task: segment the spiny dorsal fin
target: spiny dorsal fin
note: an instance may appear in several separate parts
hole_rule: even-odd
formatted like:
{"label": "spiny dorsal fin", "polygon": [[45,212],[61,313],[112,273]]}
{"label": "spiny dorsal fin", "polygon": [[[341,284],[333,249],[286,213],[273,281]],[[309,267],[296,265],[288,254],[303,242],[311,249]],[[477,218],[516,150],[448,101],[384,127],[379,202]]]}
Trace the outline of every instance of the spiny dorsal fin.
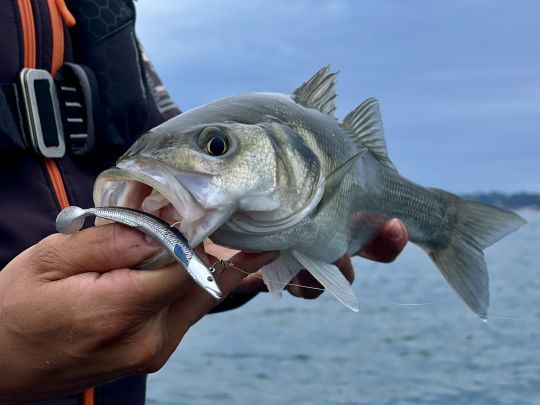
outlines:
{"label": "spiny dorsal fin", "polygon": [[292,97],[294,101],[303,106],[309,108],[313,108],[330,115],[333,115],[336,109],[335,103],[336,95],[336,77],[337,73],[330,73],[329,66],[325,66],[293,92]]}
{"label": "spiny dorsal fin", "polygon": [[397,172],[397,170],[390,160],[388,156],[378,101],[374,98],[370,98],[361,103],[357,108],[347,115],[343,122],[342,126],[350,136],[351,140],[361,149],[365,147],[383,164],[390,169]]}

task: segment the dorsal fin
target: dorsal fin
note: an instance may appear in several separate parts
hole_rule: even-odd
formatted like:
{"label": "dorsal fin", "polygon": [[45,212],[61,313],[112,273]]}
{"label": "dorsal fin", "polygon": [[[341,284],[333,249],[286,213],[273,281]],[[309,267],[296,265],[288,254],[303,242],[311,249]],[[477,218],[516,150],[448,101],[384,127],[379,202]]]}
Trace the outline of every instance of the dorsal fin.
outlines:
{"label": "dorsal fin", "polygon": [[333,116],[336,109],[335,103],[336,95],[336,77],[337,73],[330,73],[329,66],[325,66],[293,92],[292,96],[293,100],[304,107],[317,109],[322,112]]}
{"label": "dorsal fin", "polygon": [[342,126],[349,135],[351,139],[359,149],[366,148],[383,164],[388,168],[397,172],[397,170],[390,160],[388,156],[378,101],[374,98],[369,98],[359,105],[357,108],[347,115],[343,122]]}

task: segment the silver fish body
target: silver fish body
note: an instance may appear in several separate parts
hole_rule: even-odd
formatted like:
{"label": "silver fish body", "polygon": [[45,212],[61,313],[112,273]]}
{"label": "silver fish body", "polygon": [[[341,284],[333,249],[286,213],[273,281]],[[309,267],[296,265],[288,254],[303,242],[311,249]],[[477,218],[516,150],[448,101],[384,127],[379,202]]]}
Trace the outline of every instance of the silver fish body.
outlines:
{"label": "silver fish body", "polygon": [[[85,209],[75,206],[69,206],[62,210],[56,218],[56,228],[60,233],[71,234],[81,229],[86,217],[92,215],[124,224],[137,229],[159,241],[175,260],[180,263],[193,279],[199,285],[216,299],[222,299],[222,293],[211,272],[191,248],[187,240],[176,228],[172,228],[165,222],[149,214],[135,210],[122,207],[101,207]],[[140,264],[138,268],[150,268],[149,264],[154,262],[149,260]]]}
{"label": "silver fish body", "polygon": [[[94,197],[96,205],[120,204],[169,215],[168,221],[180,221],[180,230],[195,244],[210,235],[216,243],[243,250],[281,250],[281,259],[263,269],[263,276],[273,294],[279,295],[282,288],[302,268],[306,268],[343,303],[353,309],[359,308],[356,298],[349,285],[332,263],[346,252],[353,253],[372,240],[388,218],[398,217],[406,224],[411,241],[425,249],[449,283],[470,308],[480,316],[486,316],[489,300],[488,276],[481,250],[525,223],[517,214],[465,200],[446,192],[417,185],[401,176],[388,157],[378,105],[375,99],[368,99],[339,123],[333,115],[335,108],[335,75],[324,67],[290,96],[272,93],[256,93],[225,98],[187,112],[170,120],[141,137],[117,163],[117,167],[103,173],[96,183]],[[144,183],[154,189],[148,197],[141,193],[139,183]]]}

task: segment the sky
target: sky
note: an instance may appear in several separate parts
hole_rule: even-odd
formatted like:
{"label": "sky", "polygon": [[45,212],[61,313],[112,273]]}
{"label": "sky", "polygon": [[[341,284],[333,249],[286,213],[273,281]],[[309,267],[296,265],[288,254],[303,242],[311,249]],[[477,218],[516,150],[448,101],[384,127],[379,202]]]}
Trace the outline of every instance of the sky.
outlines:
{"label": "sky", "polygon": [[137,33],[144,48],[179,107],[184,111],[222,97],[256,91],[291,93],[321,67],[327,65],[338,72],[337,117],[341,119],[369,96],[379,99],[390,157],[402,175],[422,185],[438,187],[457,193],[496,191],[511,192],[524,191],[540,193],[540,2],[533,0],[510,1],[488,0],[271,0],[137,0]]}

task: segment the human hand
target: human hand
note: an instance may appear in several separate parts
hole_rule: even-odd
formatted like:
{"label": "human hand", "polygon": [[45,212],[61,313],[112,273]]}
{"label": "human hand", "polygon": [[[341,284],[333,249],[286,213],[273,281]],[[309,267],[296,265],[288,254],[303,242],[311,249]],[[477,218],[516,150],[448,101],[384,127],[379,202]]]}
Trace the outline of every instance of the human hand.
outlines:
{"label": "human hand", "polygon": [[[407,243],[408,237],[406,229],[403,223],[397,219],[390,219],[385,224],[381,230],[380,235],[356,254],[371,260],[386,263],[392,262],[401,252]],[[292,295],[308,299],[317,298],[323,291],[323,287],[307,270],[302,270],[290,281],[291,285],[286,288]],[[237,292],[256,294],[260,292],[268,291],[261,277],[260,272],[255,272],[244,279],[237,289]],[[334,263],[340,270],[349,282],[352,284],[354,277],[354,271],[349,254],[346,254]],[[206,249],[222,259],[226,259],[236,251],[228,249],[215,245],[208,241]],[[315,287],[317,289],[309,288],[304,288],[299,286]]]}
{"label": "human hand", "polygon": [[[140,232],[117,224],[111,224],[88,229],[69,236],[57,234],[48,237],[19,255],[0,272],[0,401],[40,399],[81,391],[89,386],[97,385],[128,374],[153,372],[161,368],[176,348],[188,329],[218,303],[175,264],[162,269],[147,271],[130,270],[132,266],[156,253],[161,247],[147,243]],[[262,254],[237,253],[230,261],[249,272],[256,270],[276,258],[275,251]],[[237,287],[245,275],[239,272],[227,272],[218,276],[218,283],[225,296]]]}

